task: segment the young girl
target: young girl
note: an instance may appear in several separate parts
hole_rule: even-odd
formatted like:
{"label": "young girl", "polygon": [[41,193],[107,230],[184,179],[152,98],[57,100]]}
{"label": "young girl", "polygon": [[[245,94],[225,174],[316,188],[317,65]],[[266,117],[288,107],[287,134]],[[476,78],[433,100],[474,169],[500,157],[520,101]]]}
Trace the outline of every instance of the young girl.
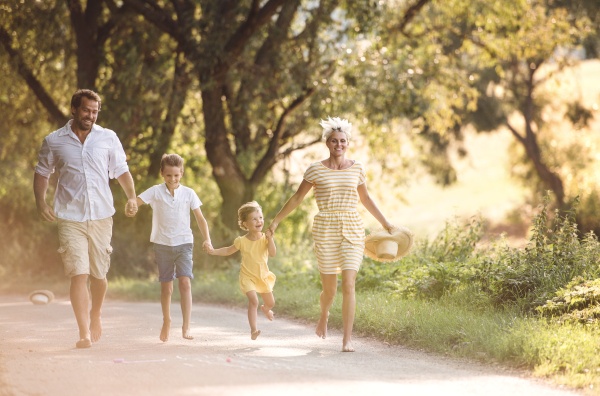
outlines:
{"label": "young girl", "polygon": [[228,256],[240,250],[242,257],[239,279],[241,291],[247,296],[249,302],[248,311],[248,318],[251,329],[251,339],[255,341],[261,332],[257,328],[257,313],[258,303],[257,292],[261,294],[264,304],[260,308],[267,318],[272,321],[274,316],[271,310],[275,303],[272,292],[276,277],[268,268],[267,264],[268,256],[273,257],[277,254],[272,232],[267,235],[262,233],[264,222],[261,206],[257,202],[253,201],[242,205],[238,211],[238,224],[242,230],[249,231],[246,235],[235,238],[233,246],[208,251],[213,255]]}

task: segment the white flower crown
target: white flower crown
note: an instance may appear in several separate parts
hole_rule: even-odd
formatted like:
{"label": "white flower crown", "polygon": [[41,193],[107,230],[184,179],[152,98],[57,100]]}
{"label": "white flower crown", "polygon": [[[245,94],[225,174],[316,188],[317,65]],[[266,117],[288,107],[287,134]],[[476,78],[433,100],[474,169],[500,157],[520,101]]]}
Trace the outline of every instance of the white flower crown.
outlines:
{"label": "white flower crown", "polygon": [[342,119],[338,117],[333,118],[329,117],[327,121],[321,120],[320,124],[323,128],[323,139],[327,140],[331,134],[335,131],[336,132],[344,132],[346,135],[349,141],[351,137],[351,133],[352,125],[347,119]]}

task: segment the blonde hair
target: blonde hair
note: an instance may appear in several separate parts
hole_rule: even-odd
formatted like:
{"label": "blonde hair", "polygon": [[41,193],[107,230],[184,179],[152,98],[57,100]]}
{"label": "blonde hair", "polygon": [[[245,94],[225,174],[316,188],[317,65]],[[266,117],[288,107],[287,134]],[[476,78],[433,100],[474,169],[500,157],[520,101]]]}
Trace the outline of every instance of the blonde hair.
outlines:
{"label": "blonde hair", "polygon": [[161,159],[160,169],[162,173],[163,169],[164,171],[165,166],[179,167],[183,173],[184,165],[184,161],[182,157],[177,154],[164,154]]}
{"label": "blonde hair", "polygon": [[248,215],[256,211],[262,211],[262,207],[255,201],[251,201],[244,204],[238,210],[238,224],[242,230],[246,231],[248,230],[243,224],[247,219]]}
{"label": "blonde hair", "polygon": [[322,136],[323,140],[327,141],[331,135],[335,132],[343,132],[346,136],[346,137],[349,142],[351,138],[351,134],[352,124],[346,119],[342,119],[338,117],[333,118],[329,117],[327,121],[321,120],[320,124],[323,128],[323,132]]}

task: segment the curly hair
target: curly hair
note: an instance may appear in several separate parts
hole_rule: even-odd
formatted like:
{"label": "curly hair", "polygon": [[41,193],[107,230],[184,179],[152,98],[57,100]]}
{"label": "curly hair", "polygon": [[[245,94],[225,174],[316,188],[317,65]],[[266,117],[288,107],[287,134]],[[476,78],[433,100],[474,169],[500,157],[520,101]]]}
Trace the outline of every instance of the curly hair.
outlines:
{"label": "curly hair", "polygon": [[95,92],[91,90],[87,89],[78,89],[73,95],[71,99],[71,107],[77,109],[78,109],[81,104],[82,98],[84,97],[90,100],[98,102],[98,111],[100,111],[101,105],[101,99],[99,95]]}
{"label": "curly hair", "polygon": [[248,230],[243,224],[247,219],[248,215],[256,211],[262,211],[262,207],[255,201],[251,201],[244,204],[238,210],[238,224],[242,230],[246,231]]}

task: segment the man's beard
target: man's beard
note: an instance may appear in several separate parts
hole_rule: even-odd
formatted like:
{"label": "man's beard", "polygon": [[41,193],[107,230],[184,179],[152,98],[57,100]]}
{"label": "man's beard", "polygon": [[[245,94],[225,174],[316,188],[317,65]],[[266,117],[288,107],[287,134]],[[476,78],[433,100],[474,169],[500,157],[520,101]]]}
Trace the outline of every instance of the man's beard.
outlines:
{"label": "man's beard", "polygon": [[[77,123],[78,128],[82,131],[88,131],[92,129],[94,123],[90,120],[79,120]],[[91,123],[89,127],[83,122],[86,121],[90,121]]]}

